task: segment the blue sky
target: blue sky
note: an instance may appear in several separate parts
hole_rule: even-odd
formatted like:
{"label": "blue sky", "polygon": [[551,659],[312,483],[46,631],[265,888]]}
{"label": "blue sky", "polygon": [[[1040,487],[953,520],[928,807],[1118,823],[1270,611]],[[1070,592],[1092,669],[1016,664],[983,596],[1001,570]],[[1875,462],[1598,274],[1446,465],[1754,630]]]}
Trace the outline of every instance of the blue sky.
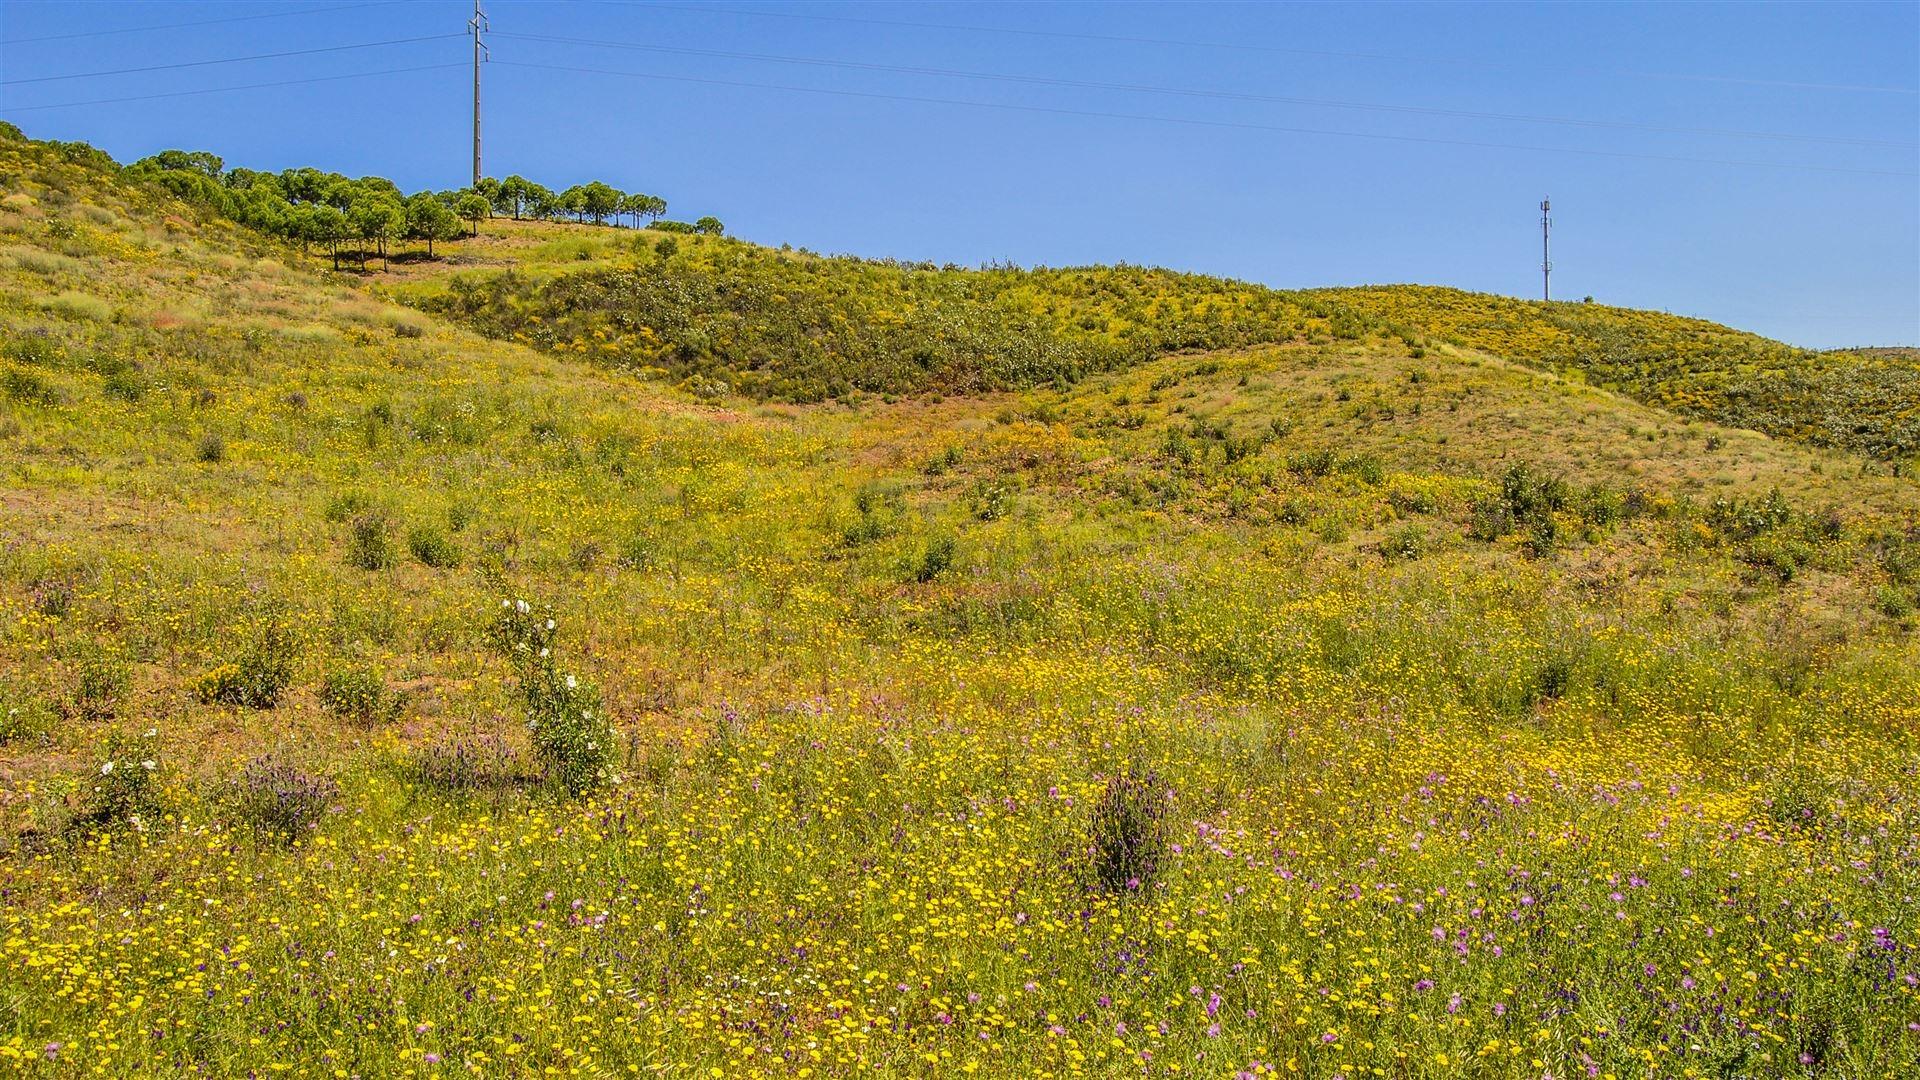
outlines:
{"label": "blue sky", "polygon": [[[1920,4],[1364,5],[1033,3],[493,2],[485,90],[487,173],[520,172],[557,187],[591,178],[667,197],[676,218],[715,214],[744,238],[831,251],[960,263],[1153,263],[1289,286],[1420,281],[1532,297],[1539,291],[1538,200],[1554,200],[1554,295],[1696,314],[1810,346],[1920,342]],[[250,168],[308,165],[391,177],[408,188],[464,185],[469,167],[469,46],[463,37],[78,79],[49,78],[462,32],[470,4],[455,0],[398,3],[0,2],[0,115],[38,137],[89,140],[127,161],[165,147],[207,148]],[[290,12],[305,13],[111,35],[100,31]],[[298,79],[330,81],[158,98],[148,96]],[[648,47],[616,48],[537,39],[570,38]]]}

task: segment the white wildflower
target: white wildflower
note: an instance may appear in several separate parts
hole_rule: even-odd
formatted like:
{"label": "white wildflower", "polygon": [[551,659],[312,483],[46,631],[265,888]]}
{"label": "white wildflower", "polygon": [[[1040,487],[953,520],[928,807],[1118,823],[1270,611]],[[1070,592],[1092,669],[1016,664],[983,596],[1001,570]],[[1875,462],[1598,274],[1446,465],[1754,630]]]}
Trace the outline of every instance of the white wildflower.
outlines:
{"label": "white wildflower", "polygon": [[106,775],[111,774],[114,764],[112,761],[107,761],[101,768],[102,775]]}

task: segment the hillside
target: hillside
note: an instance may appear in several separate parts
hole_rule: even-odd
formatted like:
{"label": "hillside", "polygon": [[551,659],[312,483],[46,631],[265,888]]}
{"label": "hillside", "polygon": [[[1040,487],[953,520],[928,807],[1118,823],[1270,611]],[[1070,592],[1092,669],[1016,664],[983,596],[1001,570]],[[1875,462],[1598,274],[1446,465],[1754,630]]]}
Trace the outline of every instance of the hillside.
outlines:
{"label": "hillside", "polygon": [[1489,354],[1590,382],[1681,415],[1895,461],[1920,453],[1920,361],[1896,351],[1812,353],[1704,321],[1585,303],[1544,303],[1412,286],[1286,292],[1204,276],[1135,267],[977,270],[778,252],[734,241],[649,235],[513,243],[541,230],[500,224],[507,237],[461,260],[493,266],[400,292],[488,334],[759,397],[808,403],[857,391],[892,394],[1022,389],[1125,367],[1174,352],[1276,344],[1354,341],[1426,351],[1446,347]]}
{"label": "hillside", "polygon": [[[1408,289],[1290,293],[1140,268],[964,271],[825,258],[713,237],[504,220],[390,273],[344,273],[67,147],[0,138],[0,930],[0,1054],[22,1075],[857,1075],[1781,1075],[1892,1076],[1920,1067],[1920,912],[1920,483],[1859,440],[1907,430],[1883,408],[1856,437],[1713,420],[1768,371],[1867,370],[1687,321]],[[1579,357],[1617,321],[1632,327],[1611,370]],[[1636,359],[1690,341],[1700,362],[1645,372]],[[1659,403],[1679,384],[1727,396]],[[1502,318],[1560,330],[1497,336]]]}

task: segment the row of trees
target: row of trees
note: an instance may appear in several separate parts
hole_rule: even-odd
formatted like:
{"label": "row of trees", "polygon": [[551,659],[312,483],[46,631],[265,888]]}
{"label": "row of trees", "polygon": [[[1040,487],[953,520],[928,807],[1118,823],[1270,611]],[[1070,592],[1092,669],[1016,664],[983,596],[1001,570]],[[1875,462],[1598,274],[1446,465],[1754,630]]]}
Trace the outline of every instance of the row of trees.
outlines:
{"label": "row of trees", "polygon": [[[357,179],[311,168],[288,169],[277,173],[225,167],[222,159],[210,153],[169,150],[135,162],[128,171],[156,183],[183,199],[206,205],[249,227],[302,245],[326,247],[337,269],[343,257],[356,259],[363,270],[370,255],[386,260],[392,244],[403,241],[424,242],[430,257],[436,243],[478,234],[480,223],[495,214],[521,220],[568,220],[606,224],[626,216],[635,224],[657,221],[668,207],[664,199],[641,193],[624,193],[598,180],[556,192],[517,175],[501,180],[485,178],[469,189],[405,194],[391,181],[374,175]],[[721,232],[718,219],[702,218],[698,232]]]}
{"label": "row of trees", "polygon": [[641,219],[656,220],[666,213],[667,201],[656,196],[639,193],[624,193],[600,181],[574,186],[557,193],[542,185],[513,174],[503,180],[484,178],[471,190],[487,200],[493,213],[510,216],[515,220],[550,220],[564,217],[583,222],[590,219],[596,224],[606,224],[609,218],[629,217],[637,226]]}

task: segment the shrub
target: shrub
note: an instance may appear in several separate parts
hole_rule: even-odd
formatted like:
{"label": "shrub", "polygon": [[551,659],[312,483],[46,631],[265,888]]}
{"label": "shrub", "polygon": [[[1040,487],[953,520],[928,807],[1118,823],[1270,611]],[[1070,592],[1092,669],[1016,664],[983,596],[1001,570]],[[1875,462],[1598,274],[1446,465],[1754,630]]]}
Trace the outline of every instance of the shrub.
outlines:
{"label": "shrub", "polygon": [[395,552],[391,534],[391,527],[385,516],[378,512],[367,512],[354,519],[350,527],[347,557],[349,564],[364,570],[373,571],[390,568],[395,562]]}
{"label": "shrub", "polygon": [[0,746],[31,739],[43,739],[55,729],[53,710],[40,701],[12,692],[11,688],[0,688]]}
{"label": "shrub", "polygon": [[1558,521],[1551,513],[1541,515],[1535,519],[1522,543],[1523,550],[1530,557],[1538,559],[1547,557],[1558,548],[1560,541]]}
{"label": "shrub", "polygon": [[1331,451],[1323,449],[1297,453],[1289,456],[1286,465],[1289,472],[1302,479],[1327,477],[1335,468],[1335,458]]}
{"label": "shrub", "polygon": [[1794,520],[1795,512],[1778,490],[1774,489],[1765,497],[1759,500],[1733,499],[1716,499],[1708,508],[1705,515],[1707,524],[1717,532],[1737,540],[1751,540],[1788,524]]}
{"label": "shrub", "polygon": [[1400,559],[1411,560],[1420,558],[1425,552],[1428,541],[1425,531],[1419,525],[1409,524],[1389,532],[1380,545],[1381,554],[1388,559]]}
{"label": "shrub", "polygon": [[1875,596],[1874,607],[1881,615],[1891,619],[1904,619],[1915,611],[1914,602],[1906,593],[1896,586],[1889,584],[1880,587]]}
{"label": "shrub", "polygon": [[1345,463],[1345,469],[1362,483],[1370,487],[1379,485],[1385,481],[1385,470],[1379,459],[1371,456],[1363,456],[1350,459]]}
{"label": "shrub", "polygon": [[145,379],[131,370],[111,372],[103,378],[102,391],[108,397],[128,402],[138,401],[144,396],[148,388]]}
{"label": "shrub", "polygon": [[37,583],[32,589],[32,603],[36,612],[47,618],[63,618],[71,609],[75,594],[73,587],[65,581],[51,580]]}
{"label": "shrub", "polygon": [[260,709],[273,708],[292,681],[294,660],[297,650],[292,634],[277,620],[270,620],[263,625],[248,649],[237,661],[222,664],[202,675],[194,684],[197,695],[203,702],[224,704]]}
{"label": "shrub", "polygon": [[1147,890],[1156,881],[1167,846],[1166,823],[1170,793],[1153,771],[1137,772],[1130,768],[1110,777],[1091,814],[1088,856],[1093,883],[1105,891],[1122,894]]}
{"label": "shrub", "polygon": [[83,720],[92,721],[113,718],[128,689],[128,675],[124,664],[116,657],[98,647],[86,649],[76,664],[76,679],[67,715]]}
{"label": "shrub", "polygon": [[856,492],[854,502],[857,518],[841,529],[841,540],[845,547],[858,547],[889,536],[895,531],[899,519],[905,508],[904,501],[898,488],[875,483],[865,484]]}
{"label": "shrub", "polygon": [[1615,524],[1627,515],[1627,499],[1619,492],[1606,486],[1595,484],[1583,494],[1578,507],[1578,512],[1582,520],[1590,526],[1600,527]]}
{"label": "shrub", "polygon": [[404,705],[404,695],[389,689],[377,671],[369,667],[332,668],[324,675],[320,690],[320,700],[325,709],[336,716],[370,727],[396,720]]}
{"label": "shrub", "polygon": [[70,290],[39,300],[41,307],[53,313],[72,320],[104,322],[115,318],[115,309],[111,303],[99,297]]}
{"label": "shrub", "polygon": [[1435,514],[1440,508],[1439,500],[1429,491],[1423,490],[1396,489],[1389,494],[1389,503],[1397,513],[1402,515],[1419,514]]}
{"label": "shrub", "polygon": [[1571,491],[1566,482],[1559,477],[1541,474],[1524,464],[1514,464],[1502,478],[1502,496],[1508,509],[1517,521],[1532,521],[1565,507],[1570,499]]}
{"label": "shrub", "polygon": [[972,496],[974,514],[981,521],[994,521],[1004,518],[1012,512],[1015,501],[1015,492],[1011,483],[983,480],[975,487]]}
{"label": "shrub", "polygon": [[570,795],[579,795],[611,780],[612,734],[596,688],[559,667],[553,649],[557,636],[557,622],[550,610],[535,611],[525,600],[505,600],[488,631],[489,641],[514,669],[536,758],[551,780]]}
{"label": "shrub", "polygon": [[1545,660],[1526,681],[1520,693],[1520,704],[1523,712],[1531,711],[1541,703],[1556,701],[1562,698],[1571,685],[1575,669],[1574,657],[1564,655],[1554,655]]}
{"label": "shrub", "polygon": [[82,812],[74,822],[78,826],[100,828],[124,824],[140,825],[144,819],[157,816],[163,809],[157,777],[159,767],[156,731],[150,730],[137,740],[115,733],[108,742],[105,759],[99,767],[84,800]]}
{"label": "shrub", "polygon": [[223,437],[218,432],[207,432],[202,435],[195,445],[194,455],[196,460],[203,463],[213,464],[224,461],[227,455],[226,445]]}
{"label": "shrub", "polygon": [[932,582],[947,572],[954,565],[958,541],[950,534],[943,533],[930,538],[918,560],[914,563],[910,575],[914,581],[922,584]]}
{"label": "shrub", "polygon": [[409,551],[418,562],[432,568],[450,568],[458,566],[461,560],[460,551],[444,533],[431,526],[419,526],[410,531],[408,541]]}
{"label": "shrub", "polygon": [[487,736],[446,738],[421,748],[407,758],[402,771],[407,777],[420,785],[444,794],[456,795],[511,786],[517,781],[520,771],[514,753],[501,739]]}
{"label": "shrub", "polygon": [[1516,523],[1511,512],[1503,501],[1495,499],[1482,499],[1473,504],[1467,532],[1473,539],[1490,542],[1500,539],[1513,531]]}
{"label": "shrub", "polygon": [[938,476],[946,473],[959,465],[962,459],[962,449],[957,445],[951,445],[941,452],[930,457],[924,465],[922,471],[928,476]]}
{"label": "shrub", "polygon": [[1796,538],[1780,535],[1767,535],[1748,542],[1740,556],[1748,565],[1772,576],[1783,583],[1792,581],[1814,558],[1815,552],[1811,546]]}
{"label": "shrub", "polygon": [[0,376],[0,389],[8,398],[24,404],[51,405],[58,403],[58,394],[52,385],[35,373],[16,367],[8,367]]}
{"label": "shrub", "polygon": [[257,839],[289,844],[315,829],[330,803],[340,793],[337,784],[329,778],[312,775],[268,757],[260,757],[249,763],[230,788],[228,806],[237,823],[246,825]]}
{"label": "shrub", "polygon": [[323,519],[333,523],[345,522],[369,511],[372,505],[365,495],[359,492],[348,491],[332,496],[323,510]]}

